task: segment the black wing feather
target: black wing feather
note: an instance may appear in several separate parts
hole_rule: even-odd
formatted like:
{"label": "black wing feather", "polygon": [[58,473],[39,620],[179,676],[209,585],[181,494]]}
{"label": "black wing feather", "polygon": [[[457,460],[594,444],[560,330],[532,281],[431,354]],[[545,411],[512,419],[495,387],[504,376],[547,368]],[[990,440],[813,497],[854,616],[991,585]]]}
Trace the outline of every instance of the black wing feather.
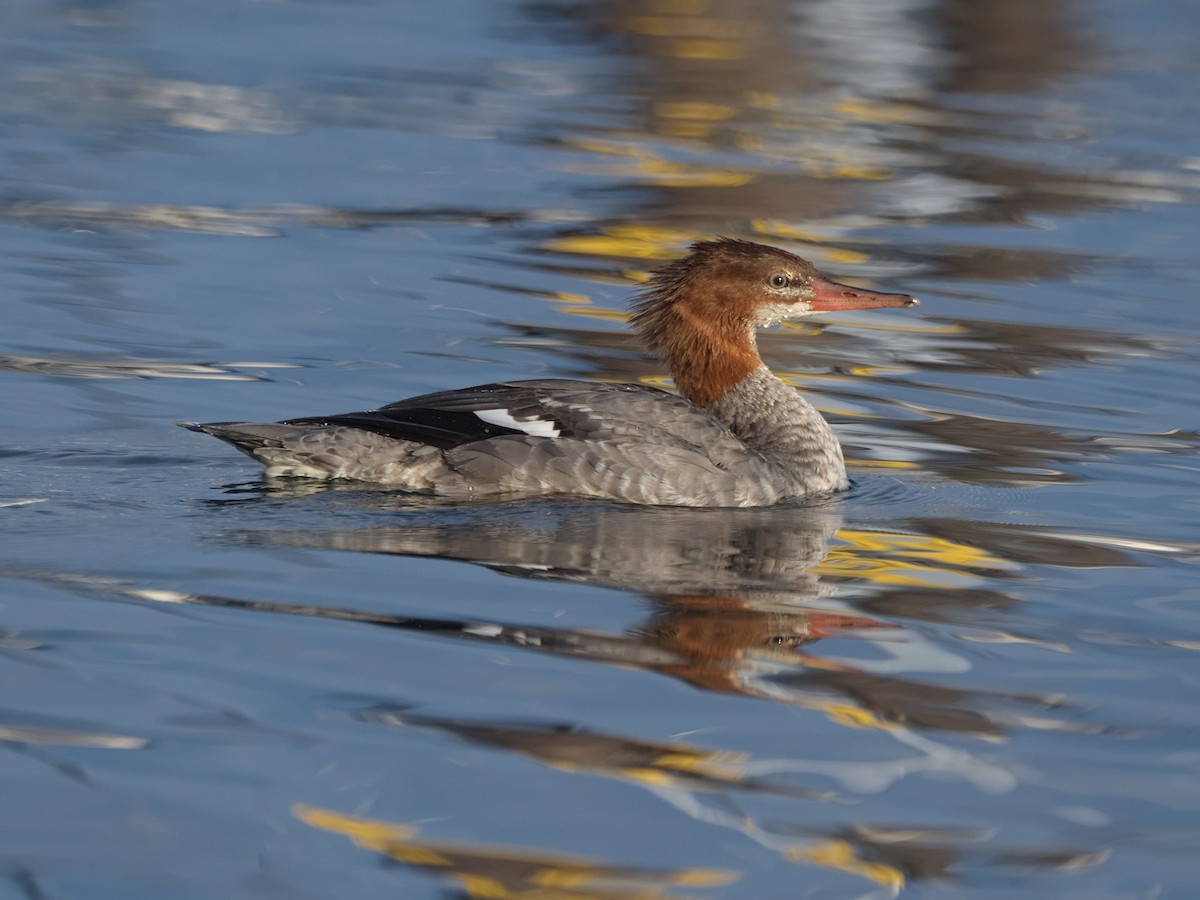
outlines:
{"label": "black wing feather", "polygon": [[286,420],[280,424],[318,426],[322,427],[337,426],[351,427],[380,434],[387,437],[424,443],[443,449],[449,449],[463,444],[498,436],[526,434],[521,431],[485,422],[473,413],[424,408],[396,410],[385,408],[380,410],[325,416],[299,418]]}
{"label": "black wing feather", "polygon": [[502,409],[519,418],[523,415],[564,426],[542,409],[534,384],[541,389],[596,389],[595,383],[567,380],[548,380],[534,383],[498,383],[481,385],[464,389],[436,392],[399,401],[376,410],[333,415],[288,419],[280,424],[352,427],[403,440],[410,440],[435,446],[443,450],[490,438],[511,435],[525,436],[527,432],[487,422],[474,415],[478,411]]}
{"label": "black wing feather", "polygon": [[495,383],[437,392],[401,400],[382,407],[380,411],[396,411],[422,408],[471,412],[492,409],[506,409],[518,414],[524,407],[536,412],[541,406],[543,396],[573,392],[622,391],[627,389],[646,390],[637,386],[608,384],[566,379],[546,379],[542,380]]}

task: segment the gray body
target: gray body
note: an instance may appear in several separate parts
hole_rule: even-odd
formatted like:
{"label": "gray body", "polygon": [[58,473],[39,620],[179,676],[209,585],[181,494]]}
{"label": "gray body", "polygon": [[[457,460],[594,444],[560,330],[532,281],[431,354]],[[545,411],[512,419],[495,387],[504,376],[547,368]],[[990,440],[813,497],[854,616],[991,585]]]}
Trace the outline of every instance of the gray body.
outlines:
{"label": "gray body", "polygon": [[[265,464],[269,475],[361,480],[458,499],[556,495],[602,498],[640,504],[711,507],[754,507],[848,487],[840,444],[821,414],[794,390],[761,365],[706,410],[676,395],[648,387],[565,380],[520,381],[418,397],[371,412],[267,424],[235,422],[185,426],[218,437]],[[405,439],[402,418],[412,410],[509,416],[514,426],[480,438],[467,431],[441,440],[442,447],[421,439]]]}

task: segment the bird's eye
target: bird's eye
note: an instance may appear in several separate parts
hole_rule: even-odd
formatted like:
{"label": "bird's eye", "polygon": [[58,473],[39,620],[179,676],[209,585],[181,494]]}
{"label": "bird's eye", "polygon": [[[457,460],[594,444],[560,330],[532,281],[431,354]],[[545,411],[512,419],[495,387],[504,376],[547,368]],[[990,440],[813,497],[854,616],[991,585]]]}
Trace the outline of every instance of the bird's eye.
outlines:
{"label": "bird's eye", "polygon": [[790,279],[786,274],[780,273],[776,273],[770,277],[769,282],[772,287],[777,288],[782,288],[787,287],[790,283]]}

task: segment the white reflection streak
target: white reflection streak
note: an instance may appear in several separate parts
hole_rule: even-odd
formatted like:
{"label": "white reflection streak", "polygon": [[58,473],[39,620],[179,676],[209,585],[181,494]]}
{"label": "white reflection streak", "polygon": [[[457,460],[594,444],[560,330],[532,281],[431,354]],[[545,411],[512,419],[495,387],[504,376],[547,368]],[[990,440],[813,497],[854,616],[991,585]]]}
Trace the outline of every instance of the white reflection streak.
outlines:
{"label": "white reflection streak", "polygon": [[150,743],[147,739],[133,736],[101,733],[46,727],[10,725],[0,724],[0,741],[9,741],[27,744],[40,744],[109,749],[142,749]]}
{"label": "white reflection streak", "polygon": [[[709,825],[736,831],[763,847],[786,857],[794,857],[798,849],[802,849],[805,842],[792,835],[784,836],[776,835],[761,829],[753,819],[736,810],[721,810],[701,802],[697,794],[682,788],[651,784],[640,784],[643,788],[693,820]],[[902,885],[885,885],[848,898],[848,900],[879,900],[898,897]],[[817,836],[807,843],[818,845],[829,840],[824,836]]]}
{"label": "white reflection streak", "polygon": [[746,775],[757,776],[789,772],[825,775],[849,790],[862,794],[879,793],[909,775],[924,772],[935,772],[939,775],[954,774],[985,793],[998,794],[1010,791],[1017,786],[1016,776],[1003,768],[979,759],[967,751],[951,747],[917,734],[906,727],[894,726],[884,730],[899,742],[920,751],[921,755],[904,759],[860,762],[786,759],[764,760],[743,764]]}
{"label": "white reflection streak", "polygon": [[260,376],[242,374],[234,370],[244,368],[274,369],[287,368],[302,368],[299,364],[275,362],[243,363],[176,363],[156,360],[140,359],[100,360],[5,355],[0,357],[0,368],[51,376],[102,379],[142,379],[155,378],[235,381],[262,381]]}
{"label": "white reflection streak", "polygon": [[[920,755],[901,760],[850,763],[836,761],[779,759],[743,764],[737,767],[746,777],[799,772],[824,775],[857,793],[879,793],[909,775],[925,772],[959,775],[979,789],[991,794],[1005,793],[1017,787],[1017,779],[1012,773],[974,757],[969,753],[921,736],[905,727],[886,729],[897,741],[920,751]],[[761,846],[789,858],[804,861],[802,852],[806,844],[816,847],[827,841],[827,836],[817,835],[806,840],[794,835],[777,835],[760,828],[754,819],[734,808],[721,809],[704,802],[699,793],[678,786],[639,782],[639,786],[693,820],[738,832]],[[897,897],[903,885],[885,885],[856,896],[855,900],[878,900]]]}
{"label": "white reflection streak", "polygon": [[863,671],[877,674],[909,672],[960,673],[971,670],[971,664],[969,660],[938,645],[917,632],[906,629],[898,628],[882,633],[865,634],[856,636],[860,642],[871,644],[891,658],[882,660],[841,657],[821,654],[822,659],[842,664]]}
{"label": "white reflection streak", "polygon": [[1155,542],[1112,536],[1053,531],[1047,533],[1050,537],[1066,540],[1071,540],[1101,546],[1144,552],[1176,554],[1200,551],[1200,544],[1171,543]]}

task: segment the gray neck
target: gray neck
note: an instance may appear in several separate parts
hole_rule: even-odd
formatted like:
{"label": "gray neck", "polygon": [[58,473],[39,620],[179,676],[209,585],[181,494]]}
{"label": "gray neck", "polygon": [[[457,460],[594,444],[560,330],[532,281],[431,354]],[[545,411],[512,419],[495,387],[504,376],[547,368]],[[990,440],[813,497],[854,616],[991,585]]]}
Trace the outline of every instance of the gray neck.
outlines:
{"label": "gray neck", "polygon": [[778,470],[781,477],[794,481],[800,493],[820,492],[845,489],[848,485],[841,446],[831,428],[822,416],[802,395],[779,379],[764,365],[760,365],[723,396],[706,407],[710,413],[724,424],[750,448],[757,451]]}

